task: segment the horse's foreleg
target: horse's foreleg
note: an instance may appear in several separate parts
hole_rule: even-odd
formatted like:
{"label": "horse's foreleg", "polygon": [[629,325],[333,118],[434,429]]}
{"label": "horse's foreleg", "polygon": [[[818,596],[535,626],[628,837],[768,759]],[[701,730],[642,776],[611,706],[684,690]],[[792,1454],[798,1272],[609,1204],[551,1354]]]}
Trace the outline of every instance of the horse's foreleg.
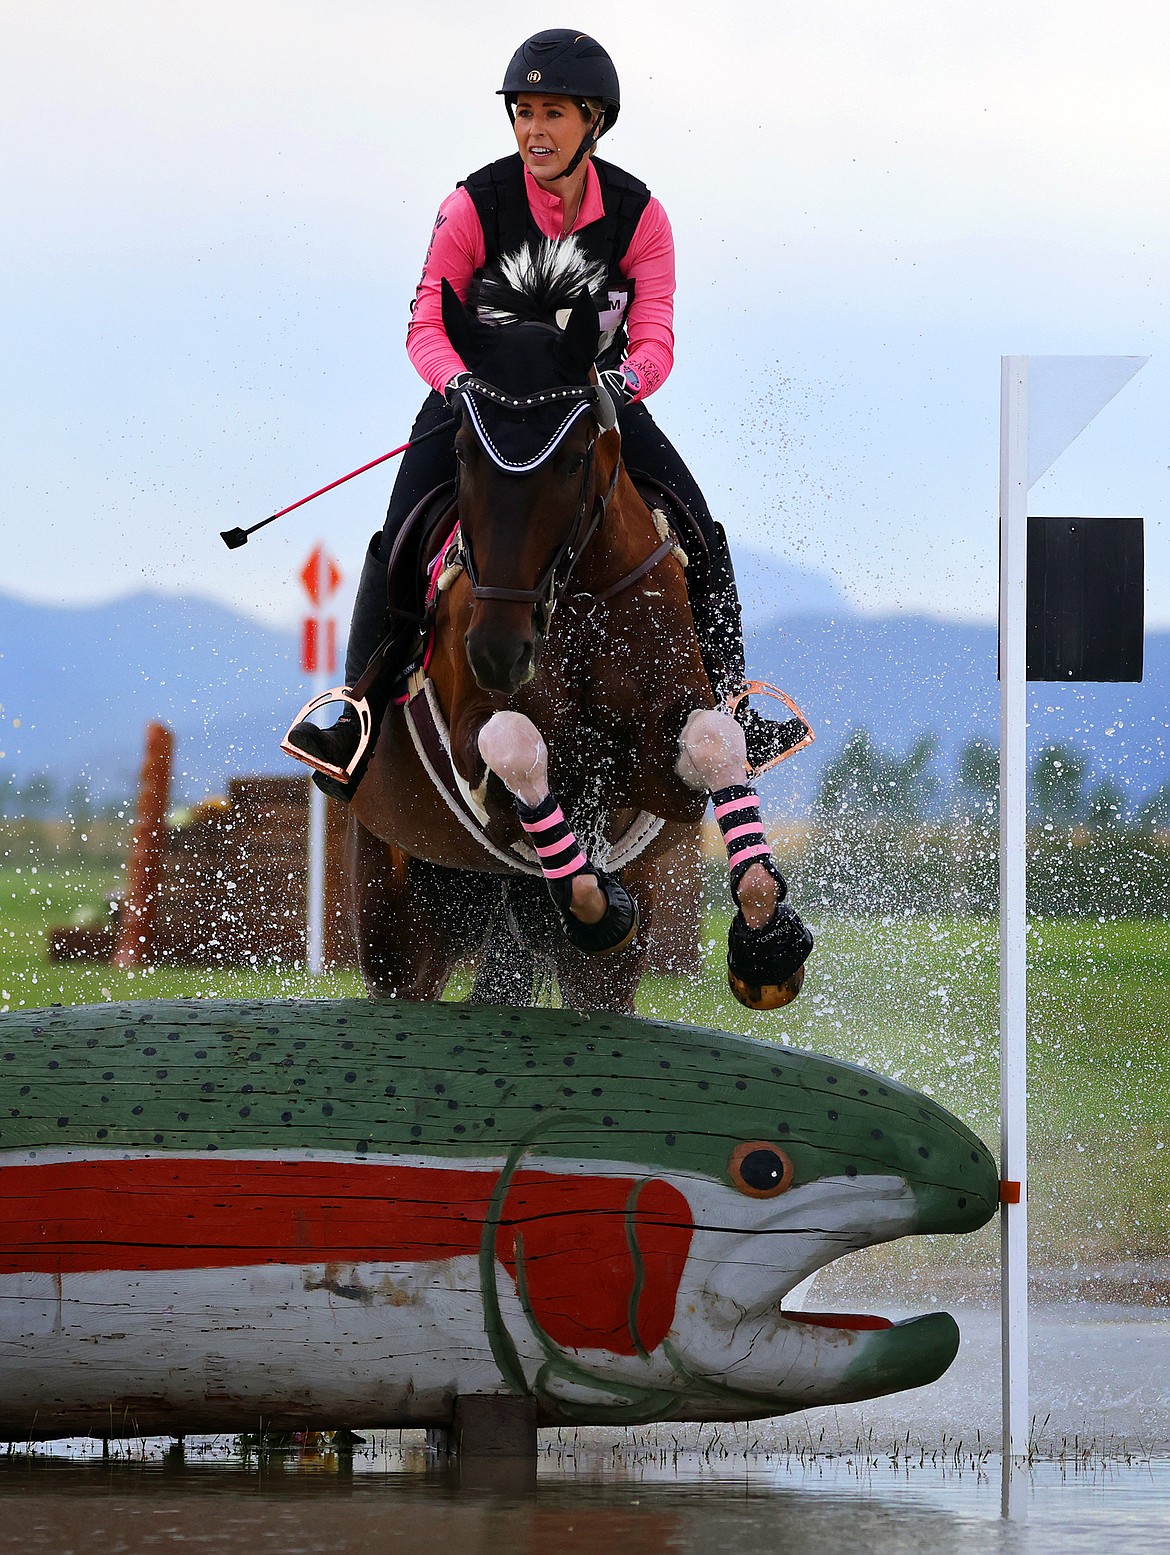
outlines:
{"label": "horse's foreleg", "polygon": [[588,861],[548,784],[548,749],[538,727],[525,715],[508,710],[492,714],[478,734],[478,750],[488,769],[496,774],[513,795],[521,824],[538,856],[548,889],[576,948],[592,953],[609,952],[630,941],[638,925],[635,903],[617,880],[595,869]]}
{"label": "horse's foreleg", "polygon": [[793,909],[785,901],[787,886],[768,845],[760,816],[758,795],[746,781],[747,761],[744,733],[735,720],[720,712],[702,709],[690,713],[680,738],[676,772],[688,787],[709,792],[728,854],[730,889],[739,910],[729,932],[729,983],[738,1000],[754,1008],[776,1008],[799,994],[804,975],[803,966],[813,944],[811,935]]}

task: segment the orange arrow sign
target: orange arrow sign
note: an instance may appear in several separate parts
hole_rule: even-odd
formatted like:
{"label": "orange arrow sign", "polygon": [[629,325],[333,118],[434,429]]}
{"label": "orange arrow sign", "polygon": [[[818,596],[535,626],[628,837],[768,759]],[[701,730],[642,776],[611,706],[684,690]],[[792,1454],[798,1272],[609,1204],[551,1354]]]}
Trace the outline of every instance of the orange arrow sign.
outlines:
{"label": "orange arrow sign", "polygon": [[313,550],[300,572],[301,581],[312,604],[318,607],[335,593],[342,579],[340,567],[320,543]]}

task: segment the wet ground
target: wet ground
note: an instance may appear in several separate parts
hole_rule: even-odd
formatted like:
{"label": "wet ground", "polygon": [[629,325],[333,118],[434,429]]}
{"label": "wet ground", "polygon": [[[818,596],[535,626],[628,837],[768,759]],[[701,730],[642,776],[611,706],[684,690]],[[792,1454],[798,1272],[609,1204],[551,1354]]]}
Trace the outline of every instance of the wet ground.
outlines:
{"label": "wet ground", "polygon": [[1143,1554],[1170,1546],[1170,1317],[1154,1309],[1083,1305],[1034,1312],[1032,1383],[1041,1458],[1011,1477],[1007,1512],[998,1447],[998,1312],[958,1309],[964,1340],[956,1366],[939,1384],[893,1398],[749,1425],[543,1431],[537,1464],[450,1463],[425,1452],[421,1432],[368,1433],[350,1455],[310,1438],[288,1451],[242,1457],[235,1442],[190,1439],[181,1455],[164,1441],[113,1443],[107,1460],[92,1441],[0,1456],[0,1552],[121,1555],[180,1549],[231,1555],[376,1555],[382,1551],[429,1555],[647,1555],[746,1555],[772,1551],[806,1555],[979,1555]]}
{"label": "wet ground", "polygon": [[1041,1463],[1016,1478],[1013,1516],[1002,1517],[999,1464],[847,1458],[778,1459],[764,1454],[635,1450],[615,1457],[572,1445],[543,1453],[534,1478],[526,1483],[499,1465],[472,1472],[429,1466],[420,1448],[356,1455],[352,1464],[326,1455],[252,1461],[133,1462],[7,1461],[0,1471],[0,1549],[32,1555],[127,1555],[166,1550],[207,1550],[222,1555],[334,1555],[448,1551],[455,1555],[723,1555],[789,1551],[803,1555],[984,1555],[1076,1555],[1108,1548],[1110,1555],[1147,1555],[1170,1540],[1170,1463]]}

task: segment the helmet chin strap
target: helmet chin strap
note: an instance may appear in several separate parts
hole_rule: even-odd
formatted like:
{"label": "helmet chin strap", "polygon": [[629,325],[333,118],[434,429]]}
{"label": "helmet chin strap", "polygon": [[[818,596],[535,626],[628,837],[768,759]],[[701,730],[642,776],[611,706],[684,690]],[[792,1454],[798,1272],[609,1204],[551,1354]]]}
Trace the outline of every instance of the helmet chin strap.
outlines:
{"label": "helmet chin strap", "polygon": [[557,181],[572,175],[576,170],[585,156],[596,144],[600,137],[597,132],[599,125],[603,122],[605,110],[603,109],[590,123],[575,154],[564,170],[551,181]]}

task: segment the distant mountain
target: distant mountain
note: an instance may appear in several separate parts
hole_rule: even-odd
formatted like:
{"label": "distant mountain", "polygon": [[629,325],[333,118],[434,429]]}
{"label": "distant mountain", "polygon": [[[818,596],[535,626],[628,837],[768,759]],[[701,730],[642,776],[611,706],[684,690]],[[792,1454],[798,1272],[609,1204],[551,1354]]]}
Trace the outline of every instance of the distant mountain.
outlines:
{"label": "distant mountain", "polygon": [[[124,796],[134,791],[146,721],[161,718],[178,736],[176,791],[182,798],[220,791],[228,776],[295,770],[277,747],[289,719],[308,693],[294,632],[274,630],[207,600],[144,593],[92,608],[57,608],[0,597],[0,769],[24,781],[35,771],[49,772],[61,787],[83,778],[95,795]],[[875,619],[856,614],[829,582],[763,554],[737,556],[746,617],[750,673],[785,688],[803,706],[817,731],[817,743],[767,782],[765,793],[778,803],[807,805],[821,769],[855,727],[865,727],[878,744],[901,753],[923,729],[937,733],[944,770],[972,735],[996,739],[995,629],[911,616]],[[1090,750],[1097,773],[1111,775],[1135,800],[1170,778],[1170,632],[1147,638],[1145,683],[1137,686],[1034,686],[1031,747],[1056,739]]]}
{"label": "distant mountain", "polygon": [[[870,618],[848,613],[835,615],[803,614],[747,629],[748,672],[785,689],[804,709],[817,733],[817,743],[792,761],[794,795],[804,801],[813,794],[818,773],[854,729],[865,728],[879,746],[903,754],[917,735],[927,730],[939,737],[938,766],[952,774],[961,748],[974,735],[998,745],[997,629],[993,626],[961,624],[917,616]],[[1029,743],[1031,752],[1055,741],[1091,753],[1094,776],[1109,776],[1135,801],[1170,779],[1170,633],[1148,633],[1145,648],[1145,678],[1141,684],[1033,684],[1029,690]]]}

